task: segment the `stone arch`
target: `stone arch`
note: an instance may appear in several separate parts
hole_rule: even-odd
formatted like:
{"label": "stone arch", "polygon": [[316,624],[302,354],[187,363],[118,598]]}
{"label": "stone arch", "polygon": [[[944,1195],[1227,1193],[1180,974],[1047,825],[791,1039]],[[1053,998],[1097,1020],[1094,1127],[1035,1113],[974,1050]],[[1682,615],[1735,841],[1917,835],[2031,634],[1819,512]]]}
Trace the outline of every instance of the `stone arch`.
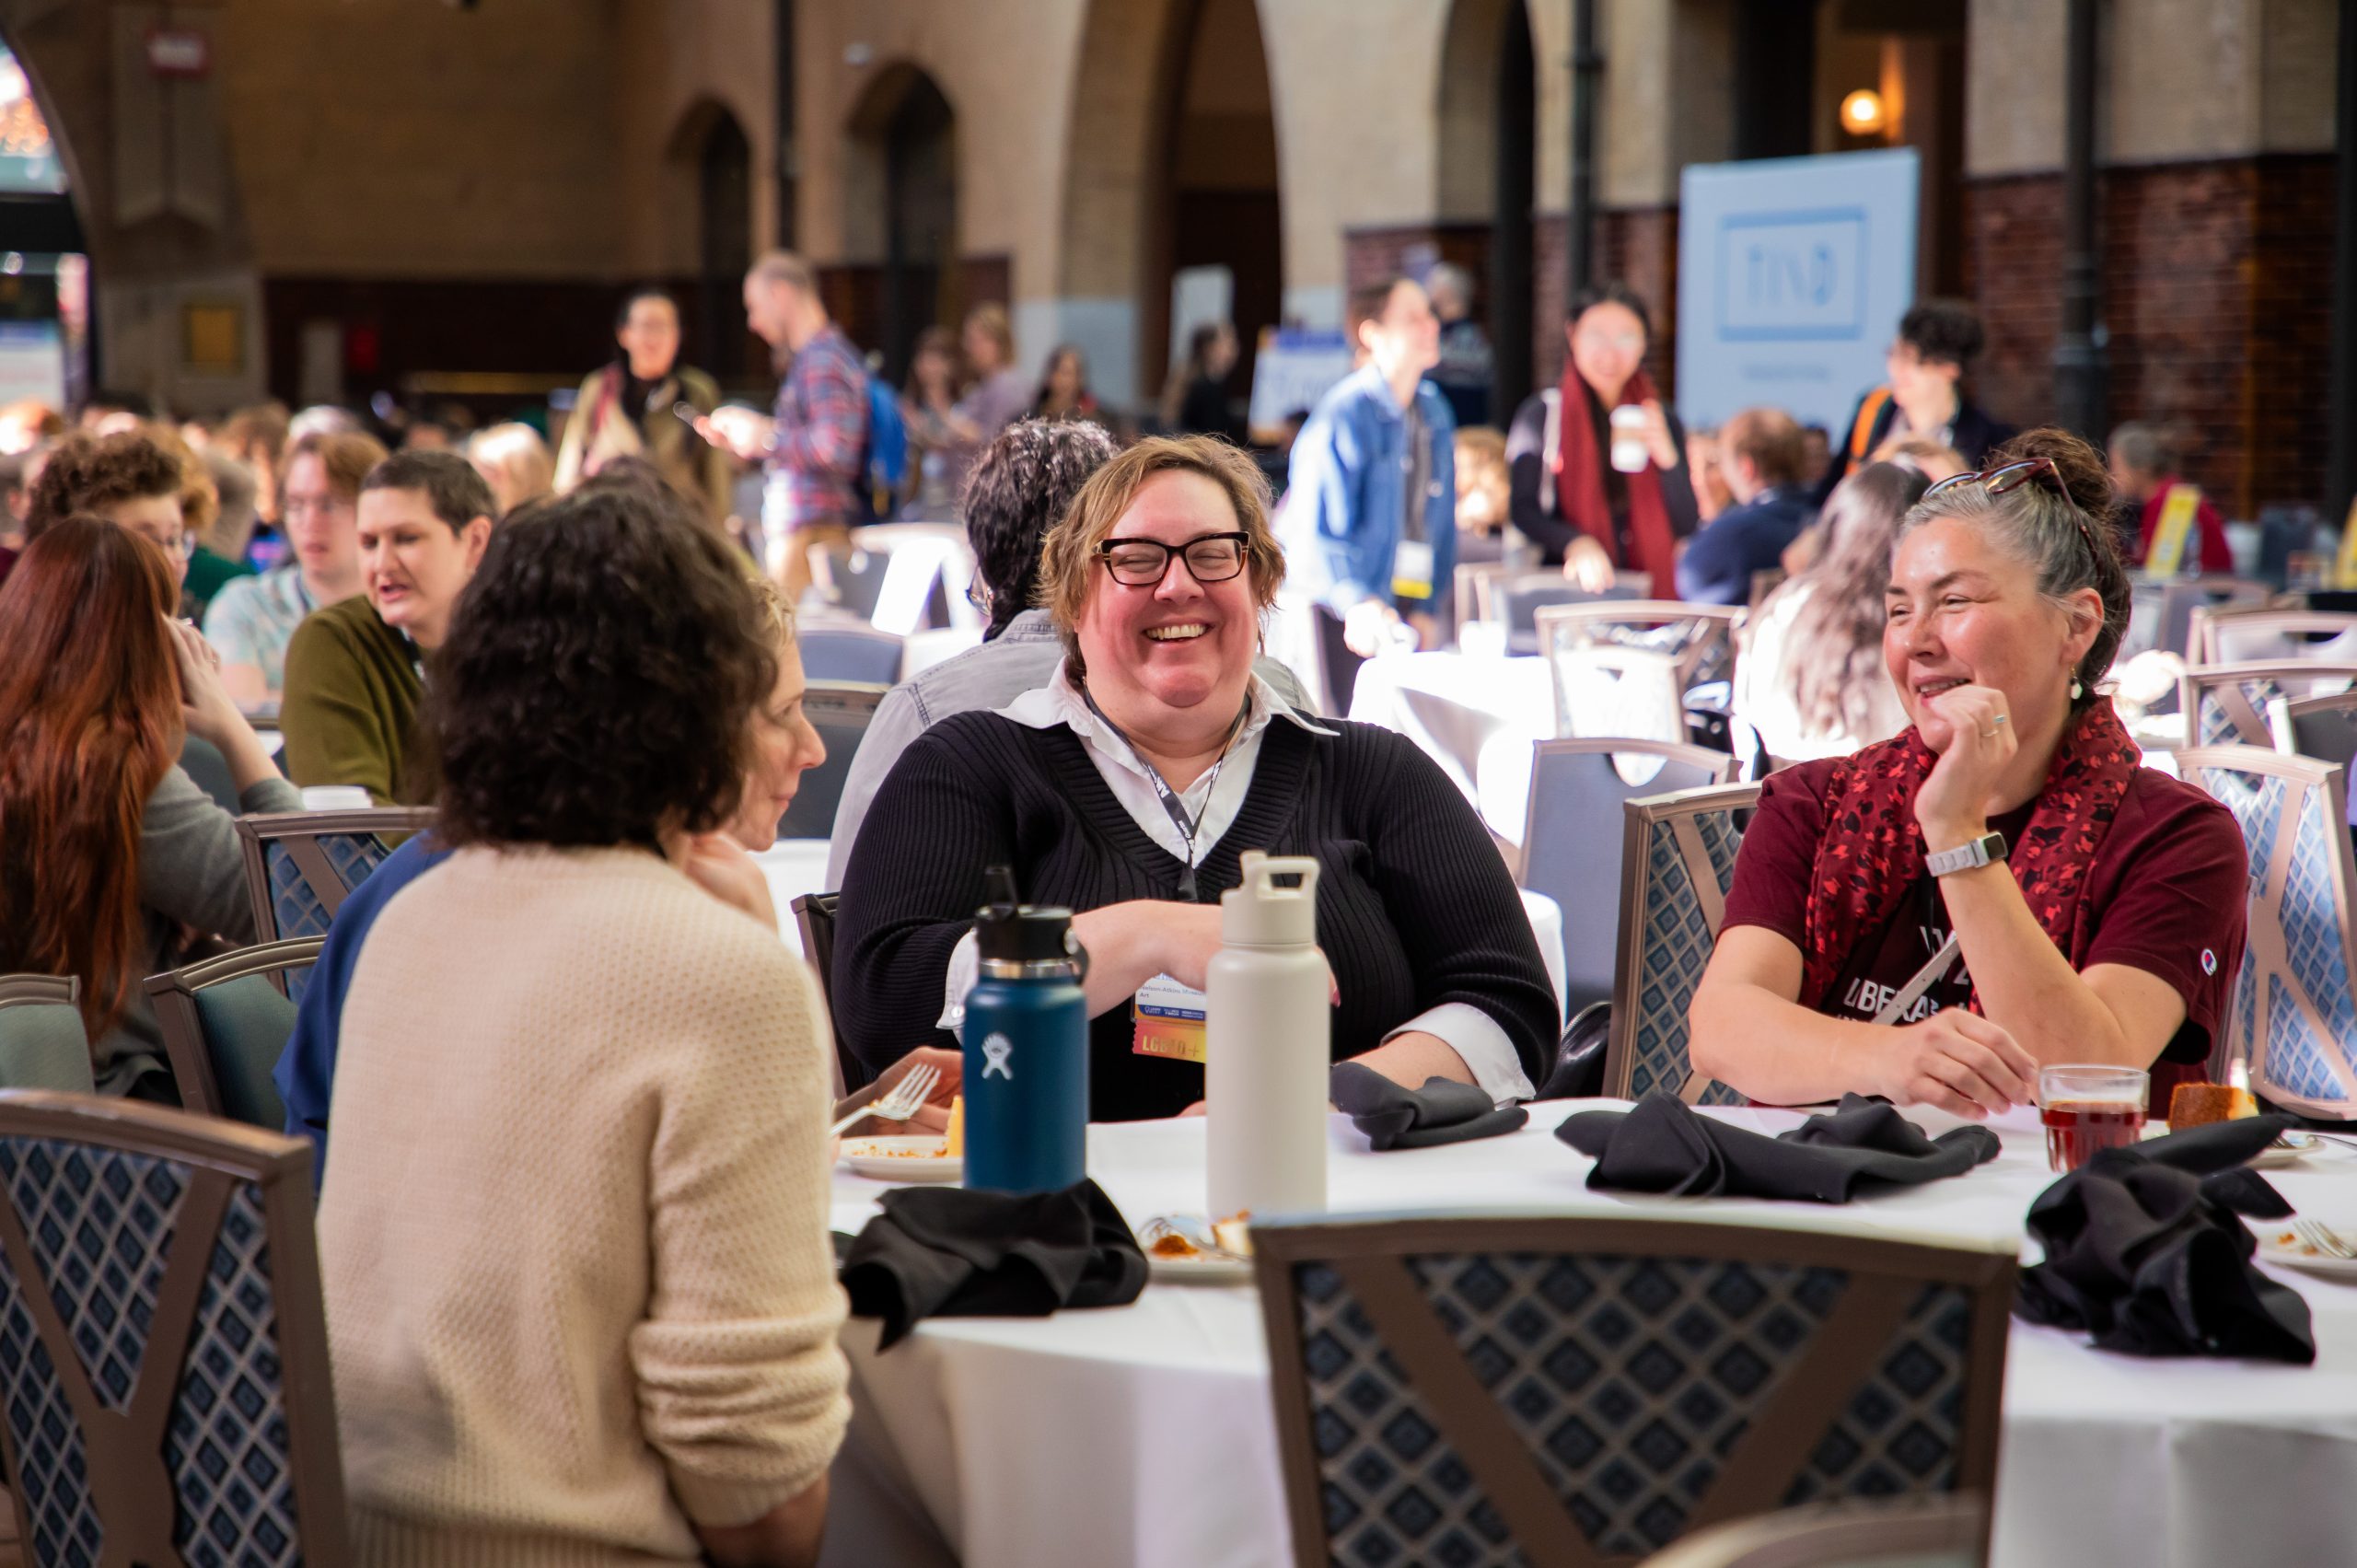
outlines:
{"label": "stone arch", "polygon": [[1530,388],[1533,366],[1538,94],[1533,24],[1526,0],[1454,0],[1446,21],[1435,85],[1434,212],[1439,222],[1481,232],[1487,262],[1476,283],[1483,296],[1480,307],[1496,355],[1493,417],[1503,420]]}
{"label": "stone arch", "polygon": [[[1053,321],[1039,322],[1031,336],[1074,341],[1088,353],[1100,389],[1140,403],[1152,401],[1162,385],[1171,349],[1171,281],[1175,269],[1191,264],[1231,265],[1237,285],[1232,307],[1246,350],[1233,386],[1249,387],[1249,356],[1258,327],[1275,324],[1282,298],[1280,190],[1263,38],[1255,0],[1088,0],[1074,80],[1060,251],[1062,270]],[[1245,68],[1223,72],[1202,66],[1207,47]]]}
{"label": "stone arch", "polygon": [[935,77],[915,63],[900,59],[879,67],[854,102],[845,125],[842,232],[844,261],[877,282],[871,296],[854,298],[851,323],[854,337],[882,348],[887,377],[897,381],[905,374],[916,338],[927,325],[956,322],[968,304],[959,260],[958,152],[956,110]]}
{"label": "stone arch", "polygon": [[692,238],[672,258],[691,282],[681,308],[688,337],[685,357],[726,377],[767,371],[766,354],[747,331],[741,298],[742,278],[754,255],[752,162],[749,140],[735,110],[715,98],[698,98],[681,112],[664,145],[663,199],[670,233]]}

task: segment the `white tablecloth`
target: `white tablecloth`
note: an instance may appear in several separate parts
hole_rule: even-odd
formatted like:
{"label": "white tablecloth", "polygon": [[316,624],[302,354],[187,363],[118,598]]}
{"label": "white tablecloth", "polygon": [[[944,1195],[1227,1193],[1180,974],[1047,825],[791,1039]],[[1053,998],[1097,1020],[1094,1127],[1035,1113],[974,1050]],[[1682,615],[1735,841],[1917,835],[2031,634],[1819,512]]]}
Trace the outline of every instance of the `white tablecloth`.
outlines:
{"label": "white tablecloth", "polygon": [[1554,699],[1547,662],[1539,657],[1510,657],[1436,652],[1389,654],[1365,662],[1357,673],[1349,719],[1383,726],[1409,738],[1439,762],[1470,802],[1480,807],[1501,792],[1481,787],[1483,751],[1521,753],[1524,791],[1513,791],[1512,810],[1484,809],[1492,828],[1518,842],[1522,830],[1521,801],[1527,792],[1528,743],[1554,736]]}
{"label": "white tablecloth", "polygon": [[[850,1324],[859,1477],[839,1481],[828,1561],[927,1562],[921,1545],[880,1520],[876,1477],[905,1486],[903,1531],[932,1526],[968,1568],[1132,1563],[1153,1568],[1282,1568],[1290,1559],[1259,1304],[1250,1288],[1151,1285],[1133,1306],[1038,1319],[935,1319],[879,1355],[873,1322]],[[2093,1352],[2074,1335],[2015,1323],[2011,1335],[1993,1561],[2003,1568],[2203,1568],[2254,1562],[2282,1568],[2357,1561],[2357,1285],[2286,1273],[2313,1307],[2319,1358],[2312,1368],[2233,1362],[2146,1361]],[[1733,1200],[1697,1202],[1588,1192],[1586,1161],[1550,1135],[1573,1105],[1553,1103],[1517,1135],[1469,1144],[1374,1156],[1343,1118],[1332,1122],[1329,1181],[1336,1212],[1627,1213],[2018,1244],[2025,1210],[2049,1180],[2036,1132],[2006,1130],[2001,1159],[1965,1177],[1837,1208]],[[1089,1168],[1135,1227],[1157,1213],[1202,1210],[1202,1121],[1198,1120],[1091,1128]],[[2357,1155],[2333,1153],[2270,1175],[2293,1204],[2336,1222],[2357,1221]],[[878,1184],[842,1174],[835,1182],[835,1226],[855,1231],[871,1212]],[[1790,1111],[1717,1112],[1771,1132],[1797,1120]]]}

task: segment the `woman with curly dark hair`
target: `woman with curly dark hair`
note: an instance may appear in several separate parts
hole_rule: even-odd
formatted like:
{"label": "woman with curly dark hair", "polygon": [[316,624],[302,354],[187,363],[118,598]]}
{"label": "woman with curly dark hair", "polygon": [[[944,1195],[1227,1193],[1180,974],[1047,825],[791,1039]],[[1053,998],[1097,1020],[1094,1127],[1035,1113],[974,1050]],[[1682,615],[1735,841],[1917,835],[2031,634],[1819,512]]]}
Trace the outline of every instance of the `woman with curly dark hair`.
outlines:
{"label": "woman with curly dark hair", "polygon": [[343,1012],[333,1098],[334,1158],[319,1216],[356,1560],[377,1564],[494,1555],[652,1562],[804,1561],[816,1554],[830,1464],[848,1412],[828,1225],[827,1035],[813,979],[778,938],[760,869],[722,834],[758,768],[756,711],[774,698],[781,668],[775,624],[725,541],[635,486],[594,484],[506,520],[461,599],[426,704],[439,775],[436,834],[454,852],[386,904],[354,965]]}

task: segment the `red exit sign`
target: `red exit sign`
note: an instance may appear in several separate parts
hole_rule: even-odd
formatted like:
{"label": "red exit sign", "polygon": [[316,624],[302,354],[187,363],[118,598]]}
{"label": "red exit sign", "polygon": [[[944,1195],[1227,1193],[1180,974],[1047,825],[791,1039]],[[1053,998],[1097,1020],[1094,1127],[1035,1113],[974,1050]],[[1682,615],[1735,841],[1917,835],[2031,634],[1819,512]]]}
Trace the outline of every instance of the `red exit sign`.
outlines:
{"label": "red exit sign", "polygon": [[157,28],[147,30],[145,39],[145,56],[152,74],[162,77],[198,78],[209,75],[211,60],[208,35],[191,29]]}

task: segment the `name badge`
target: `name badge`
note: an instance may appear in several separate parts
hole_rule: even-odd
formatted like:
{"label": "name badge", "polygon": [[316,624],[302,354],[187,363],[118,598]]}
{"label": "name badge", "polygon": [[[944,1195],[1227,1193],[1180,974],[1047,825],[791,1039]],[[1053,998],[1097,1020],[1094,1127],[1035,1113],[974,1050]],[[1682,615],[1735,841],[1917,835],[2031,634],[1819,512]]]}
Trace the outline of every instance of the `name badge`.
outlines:
{"label": "name badge", "polygon": [[1392,587],[1395,597],[1409,599],[1428,599],[1434,593],[1434,552],[1431,541],[1401,540],[1396,546]]}
{"label": "name badge", "polygon": [[1166,975],[1158,975],[1144,984],[1133,998],[1133,1053],[1201,1063],[1206,1061],[1205,1036],[1207,997],[1202,992],[1188,988]]}

